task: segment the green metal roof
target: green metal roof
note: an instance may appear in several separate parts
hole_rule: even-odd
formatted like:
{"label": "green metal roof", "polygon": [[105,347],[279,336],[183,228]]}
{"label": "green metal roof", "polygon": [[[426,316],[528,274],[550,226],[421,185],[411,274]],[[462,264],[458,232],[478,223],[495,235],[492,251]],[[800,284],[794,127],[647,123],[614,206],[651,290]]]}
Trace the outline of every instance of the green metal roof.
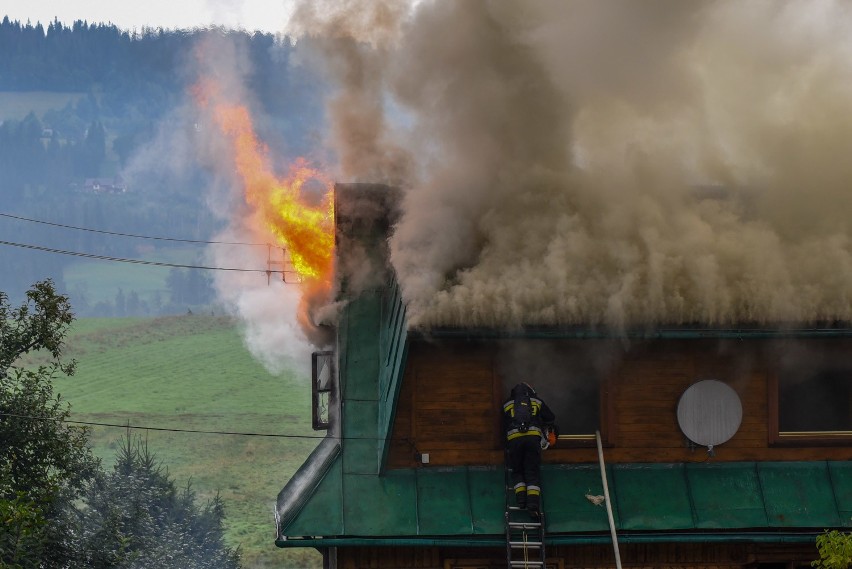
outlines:
{"label": "green metal roof", "polygon": [[[852,463],[819,461],[815,462],[761,462],[673,464],[620,464],[607,466],[617,531],[628,541],[721,541],[794,541],[813,538],[814,534],[831,527],[852,527]],[[318,536],[327,545],[361,542],[391,544],[404,539],[413,544],[458,543],[460,539],[469,545],[494,545],[502,540],[505,482],[503,468],[473,467],[404,469],[389,471],[383,475],[344,472],[342,456],[331,466],[313,495],[291,522],[283,526],[278,546],[316,546]],[[585,495],[603,495],[598,466],[589,464],[544,466],[542,483],[548,534],[553,543],[594,542],[609,536],[605,507],[594,505]]]}

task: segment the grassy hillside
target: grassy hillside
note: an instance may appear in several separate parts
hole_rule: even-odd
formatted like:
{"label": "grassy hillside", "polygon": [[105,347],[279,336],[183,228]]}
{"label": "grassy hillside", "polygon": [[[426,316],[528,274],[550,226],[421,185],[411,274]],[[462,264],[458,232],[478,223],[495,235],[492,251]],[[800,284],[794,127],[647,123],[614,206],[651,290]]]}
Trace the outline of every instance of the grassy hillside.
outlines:
{"label": "grassy hillside", "polygon": [[[272,376],[252,358],[244,347],[236,324],[228,318],[194,315],[148,319],[82,319],[75,322],[66,353],[79,361],[77,375],[57,382],[57,390],[72,404],[73,418],[88,421],[138,425],[163,428],[315,435],[310,426],[310,391],[307,379],[291,374]],[[242,546],[245,567],[318,567],[321,561],[316,551],[283,551],[274,546],[273,504],[280,489],[316,445],[317,440],[133,430],[147,439],[149,446],[181,485],[190,480],[202,500],[219,491],[226,502],[229,544]],[[121,428],[92,427],[91,438],[96,452],[109,468],[116,450],[116,440],[125,433]]]}
{"label": "grassy hillside", "polygon": [[18,120],[22,119],[32,111],[40,118],[47,111],[53,109],[61,109],[69,102],[74,102],[85,95],[81,93],[69,93],[38,91],[30,91],[28,92],[0,92],[0,121],[13,119]]}
{"label": "grassy hillside", "polygon": [[91,306],[100,302],[113,303],[120,288],[127,295],[134,290],[141,299],[153,305],[155,296],[158,292],[163,303],[169,299],[169,292],[166,281],[169,268],[146,266],[142,265],[129,267],[121,263],[111,263],[100,261],[84,261],[70,264],[65,270],[63,275],[66,286],[71,293],[72,303],[74,299],[74,292],[84,291]]}
{"label": "grassy hillside", "polygon": [[[159,294],[161,302],[169,302],[170,296],[167,280],[170,269],[166,267],[142,265],[132,265],[111,262],[82,260],[68,264],[63,273],[63,279],[74,305],[76,292],[84,292],[90,305],[100,302],[113,303],[120,288],[127,295],[134,290],[141,299],[153,305],[155,296]],[[183,264],[199,264],[199,254],[203,251],[201,247],[188,247],[140,248],[139,254],[132,255],[131,258],[149,261]],[[265,274],[258,277],[265,279]]]}

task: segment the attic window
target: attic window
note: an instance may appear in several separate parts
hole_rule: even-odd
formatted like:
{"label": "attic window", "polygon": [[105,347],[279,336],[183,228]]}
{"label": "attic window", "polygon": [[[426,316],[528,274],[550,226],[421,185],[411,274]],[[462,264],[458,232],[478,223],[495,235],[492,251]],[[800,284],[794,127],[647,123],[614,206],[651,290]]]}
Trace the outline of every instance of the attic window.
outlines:
{"label": "attic window", "polygon": [[329,415],[331,391],[334,377],[333,356],[334,352],[330,351],[312,353],[312,425],[314,430],[325,430],[329,428]]}
{"label": "attic window", "polygon": [[796,445],[815,445],[848,444],[852,437],[852,366],[844,362],[839,362],[832,358],[811,358],[805,365],[781,369],[770,383],[770,442],[775,444]]}

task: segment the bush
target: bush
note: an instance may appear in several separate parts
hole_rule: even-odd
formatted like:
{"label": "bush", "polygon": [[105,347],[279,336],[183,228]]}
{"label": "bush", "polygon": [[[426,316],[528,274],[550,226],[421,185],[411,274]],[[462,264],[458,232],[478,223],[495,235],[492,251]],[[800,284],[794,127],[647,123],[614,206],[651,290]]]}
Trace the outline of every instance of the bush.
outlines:
{"label": "bush", "polygon": [[845,569],[852,564],[852,535],[835,530],[825,532],[816,538],[816,545],[820,558],[812,562],[812,566],[821,569]]}

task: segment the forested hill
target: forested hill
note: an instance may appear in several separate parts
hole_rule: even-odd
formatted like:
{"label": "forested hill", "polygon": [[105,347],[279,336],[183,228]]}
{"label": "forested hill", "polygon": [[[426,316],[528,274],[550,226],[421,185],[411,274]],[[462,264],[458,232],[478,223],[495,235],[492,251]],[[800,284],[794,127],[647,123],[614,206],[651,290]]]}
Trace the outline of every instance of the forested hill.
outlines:
{"label": "forested hill", "polygon": [[[187,83],[195,79],[191,71],[192,53],[200,38],[206,34],[223,36],[238,44],[248,57],[246,73],[247,86],[267,120],[273,121],[292,146],[298,146],[305,133],[319,121],[320,110],[317,79],[302,68],[294,72],[291,63],[294,48],[287,38],[276,38],[270,34],[218,30],[166,31],[160,29],[129,33],[113,25],[76,22],[69,27],[56,20],[46,27],[12,21],[6,15],[0,24],[0,93],[40,92],[76,94],[63,107],[9,121],[0,108],[0,122],[6,127],[0,137],[13,146],[36,151],[37,138],[46,143],[97,146],[89,149],[88,156],[64,157],[64,162],[74,162],[72,174],[79,178],[111,174],[110,165],[102,162],[114,157],[123,165],[136,147],[153,134],[155,122],[185,97]],[[103,127],[106,131],[106,149],[100,149]],[[16,169],[30,171],[32,163],[26,161]],[[86,139],[94,126],[96,140]]]}
{"label": "forested hill", "polygon": [[130,32],[122,30],[111,24],[92,24],[77,20],[70,28],[57,20],[46,26],[12,21],[6,15],[0,23],[0,91],[80,92],[95,95],[82,104],[84,119],[97,115],[128,118],[131,110],[151,119],[167,109],[175,96],[182,96],[187,81],[192,79],[186,71],[187,62],[198,39],[205,34],[228,36],[244,45],[249,56],[248,87],[270,114],[282,113],[297,106],[303,111],[318,109],[315,100],[316,79],[301,71],[293,74],[290,60],[294,49],[288,38],[277,38],[269,33],[201,29],[192,31],[152,29]]}
{"label": "forested hill", "polygon": [[[220,227],[205,205],[210,176],[200,164],[184,163],[176,173],[157,163],[134,168],[134,159],[169,137],[181,135],[192,144],[192,137],[204,136],[188,119],[175,118],[174,110],[186,103],[187,87],[197,79],[193,72],[194,50],[204,35],[215,35],[217,40],[231,42],[246,62],[243,71],[261,136],[283,158],[309,154],[322,120],[320,79],[293,62],[298,49],[286,37],[226,30],[147,30],[128,32],[110,24],[73,23],[26,24],[3,17],[0,23],[0,213],[101,230],[196,239],[209,239]],[[139,243],[90,233],[53,230],[46,226],[0,217],[0,240],[117,257],[139,257]],[[61,291],[74,293],[62,280],[75,259],[0,244],[0,267],[15,267],[15,271],[0,271],[0,290],[13,294],[46,277],[53,277]]]}
{"label": "forested hill", "polygon": [[192,34],[184,32],[147,31],[133,35],[112,25],[94,24],[78,21],[69,27],[56,20],[45,28],[39,22],[35,26],[4,18],[0,26],[0,51],[4,56],[0,61],[0,91],[87,91],[95,84],[101,84],[106,91],[121,92],[134,87],[155,85],[173,92],[179,87],[174,80],[175,55],[187,50],[192,40]]}

